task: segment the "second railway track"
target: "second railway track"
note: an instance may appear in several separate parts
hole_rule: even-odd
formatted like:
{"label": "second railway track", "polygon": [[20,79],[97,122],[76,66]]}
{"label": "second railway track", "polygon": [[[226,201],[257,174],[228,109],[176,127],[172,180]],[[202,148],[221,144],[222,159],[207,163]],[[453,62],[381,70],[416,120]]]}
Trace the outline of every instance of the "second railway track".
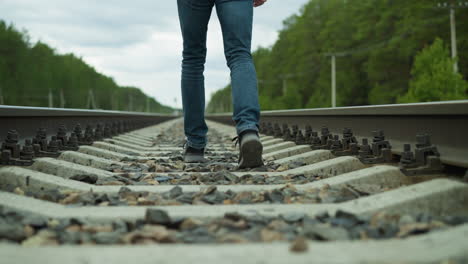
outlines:
{"label": "second railway track", "polygon": [[[463,180],[467,165],[466,131],[468,112],[468,101],[450,103],[401,106],[386,110],[382,107],[333,110],[339,112],[316,111],[308,115],[303,111],[264,113],[262,127],[265,167],[249,170],[237,170],[236,165],[238,152],[230,141],[236,134],[233,126],[209,121],[209,143],[206,154],[210,162],[203,164],[183,164],[181,157],[183,138],[183,120],[174,117],[115,113],[80,112],[52,113],[44,108],[28,119],[26,110],[3,110],[1,132],[8,136],[2,148],[2,163],[0,169],[0,263],[101,263],[105,261],[113,263],[344,263],[468,263],[468,185]],[[209,119],[230,123],[228,116],[216,115]],[[63,133],[68,126],[75,133],[66,132],[62,140],[55,130],[60,127]],[[78,121],[83,129],[83,134],[76,129]]]}

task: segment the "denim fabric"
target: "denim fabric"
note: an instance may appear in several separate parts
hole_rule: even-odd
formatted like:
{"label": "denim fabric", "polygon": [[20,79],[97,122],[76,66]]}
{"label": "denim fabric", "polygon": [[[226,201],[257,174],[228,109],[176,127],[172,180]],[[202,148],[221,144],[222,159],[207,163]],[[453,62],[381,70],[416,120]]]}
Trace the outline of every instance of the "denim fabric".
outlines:
{"label": "denim fabric", "polygon": [[184,114],[184,129],[187,140],[187,145],[193,148],[201,149],[206,146],[206,134],[208,130],[204,118],[205,104],[204,73],[204,67],[207,51],[206,44],[208,23],[210,19],[213,7],[215,6],[222,29],[224,49],[227,65],[230,69],[231,73],[232,96],[234,109],[233,116],[238,134],[248,130],[258,131],[258,124],[260,113],[258,100],[257,77],[251,54],[252,25],[253,17],[253,0],[178,0],[178,9],[183,41],[182,79],[181,83]]}

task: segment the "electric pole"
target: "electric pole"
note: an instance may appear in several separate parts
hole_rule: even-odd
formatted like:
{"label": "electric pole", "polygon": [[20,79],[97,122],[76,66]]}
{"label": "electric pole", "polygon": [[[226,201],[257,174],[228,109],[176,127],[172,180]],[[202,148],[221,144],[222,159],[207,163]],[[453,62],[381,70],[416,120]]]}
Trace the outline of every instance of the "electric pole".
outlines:
{"label": "electric pole", "polygon": [[177,101],[177,97],[174,97],[174,107],[175,105],[173,114],[176,115],[178,114],[178,111],[176,110],[178,99]]}
{"label": "electric pole", "polygon": [[331,102],[332,108],[335,108],[336,106],[336,55],[332,55],[331,58],[331,85],[332,89],[331,94]]}
{"label": "electric pole", "polygon": [[65,100],[63,90],[62,88],[60,91],[60,107],[63,108],[65,107]]}
{"label": "electric pole", "polygon": [[150,100],[148,96],[147,95],[146,102],[146,112],[148,112],[149,114],[150,110]]}
{"label": "electric pole", "polygon": [[48,102],[49,108],[53,108],[53,97],[51,89],[49,87],[48,98]]}
{"label": "electric pole", "polygon": [[94,109],[98,108],[96,106],[93,90],[91,89],[90,89],[88,95],[87,109]]}
{"label": "electric pole", "polygon": [[466,1],[457,1],[453,0],[449,2],[441,2],[437,4],[437,8],[448,9],[450,10],[450,15],[451,37],[451,50],[452,58],[454,59],[454,63],[453,68],[455,73],[459,72],[458,71],[458,63],[456,59],[457,57],[457,47],[456,32],[456,28],[455,9],[468,8],[468,2]]}
{"label": "electric pole", "polygon": [[349,54],[345,52],[342,52],[338,53],[326,53],[325,56],[327,56],[331,57],[331,104],[332,108],[335,108],[336,106],[336,57],[341,57],[349,55]]}
{"label": "electric pole", "polygon": [[288,86],[287,81],[287,80],[297,76],[302,75],[302,73],[287,73],[289,74],[284,74],[279,76],[282,80],[282,95],[286,95]]}

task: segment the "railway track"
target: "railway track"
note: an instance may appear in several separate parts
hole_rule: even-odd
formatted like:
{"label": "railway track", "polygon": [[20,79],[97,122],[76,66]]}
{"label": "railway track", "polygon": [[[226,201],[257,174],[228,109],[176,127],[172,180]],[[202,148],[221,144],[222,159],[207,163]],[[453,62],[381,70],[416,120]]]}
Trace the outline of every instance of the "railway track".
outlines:
{"label": "railway track", "polygon": [[236,169],[237,151],[230,140],[236,135],[228,115],[209,115],[209,144],[206,154],[210,162],[203,164],[183,164],[181,157],[183,138],[183,120],[173,116],[138,114],[115,112],[0,107],[2,150],[0,173],[0,258],[2,263],[46,262],[51,263],[129,263],[364,263],[468,263],[468,186],[465,175],[468,164],[466,133],[468,117],[468,100],[446,103],[354,108],[333,110],[301,110],[263,113],[261,128],[265,167],[241,170]]}

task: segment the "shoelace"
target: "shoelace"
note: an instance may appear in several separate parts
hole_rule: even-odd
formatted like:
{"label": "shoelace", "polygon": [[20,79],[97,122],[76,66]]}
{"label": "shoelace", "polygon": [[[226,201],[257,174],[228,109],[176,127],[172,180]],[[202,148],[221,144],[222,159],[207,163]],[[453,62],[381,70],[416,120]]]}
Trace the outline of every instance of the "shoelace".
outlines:
{"label": "shoelace", "polygon": [[237,136],[233,138],[232,141],[233,143],[234,141],[234,147],[237,147],[238,144],[240,144],[240,140],[239,136]]}
{"label": "shoelace", "polygon": [[[241,137],[237,136],[233,138],[232,141],[233,143],[234,141],[234,146],[236,149],[237,145],[240,145],[240,138]],[[239,153],[238,162],[239,164],[241,160],[241,153]]]}

